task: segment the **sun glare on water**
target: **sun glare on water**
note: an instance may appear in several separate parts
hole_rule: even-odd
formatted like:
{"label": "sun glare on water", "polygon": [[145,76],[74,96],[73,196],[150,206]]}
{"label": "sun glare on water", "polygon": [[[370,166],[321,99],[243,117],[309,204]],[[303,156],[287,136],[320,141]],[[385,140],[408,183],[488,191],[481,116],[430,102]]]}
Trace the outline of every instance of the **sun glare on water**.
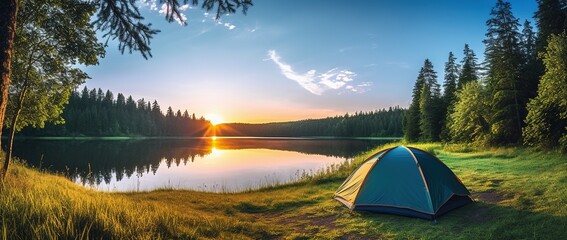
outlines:
{"label": "sun glare on water", "polygon": [[210,121],[212,125],[216,125],[220,124],[224,122],[221,116],[217,114],[213,113],[205,115],[205,119],[206,119]]}

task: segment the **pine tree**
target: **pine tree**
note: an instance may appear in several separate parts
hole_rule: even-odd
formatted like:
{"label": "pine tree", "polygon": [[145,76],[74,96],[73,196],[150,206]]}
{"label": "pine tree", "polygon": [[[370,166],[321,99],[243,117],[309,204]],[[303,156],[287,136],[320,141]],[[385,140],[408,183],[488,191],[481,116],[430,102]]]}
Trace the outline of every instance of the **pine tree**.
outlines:
{"label": "pine tree", "polygon": [[415,84],[413,90],[412,97],[412,101],[407,112],[406,113],[404,119],[404,137],[406,141],[411,142],[415,142],[419,140],[420,132],[419,124],[420,118],[420,105],[419,107],[420,99],[420,95],[422,90],[425,83],[424,72],[424,67],[422,67],[419,73]]}
{"label": "pine tree", "polygon": [[456,63],[456,59],[451,51],[449,54],[448,60],[445,64],[445,70],[443,98],[442,121],[440,124],[442,126],[440,138],[448,141],[450,136],[448,126],[451,124],[449,116],[453,111],[454,105],[456,100],[457,82],[459,75],[459,67]]}
{"label": "pine tree", "polygon": [[437,81],[437,74],[434,70],[434,67],[430,60],[426,59],[424,63],[423,70],[424,85],[421,90],[419,102],[420,116],[419,115],[420,139],[424,141],[438,141],[440,136],[441,128],[443,103],[441,98],[440,87]]}
{"label": "pine tree", "polygon": [[485,58],[488,69],[488,79],[487,86],[492,96],[491,109],[493,113],[491,125],[491,130],[494,143],[499,144],[504,144],[517,143],[520,139],[523,119],[521,115],[525,106],[521,105],[522,98],[526,94],[522,90],[519,76],[522,60],[520,44],[520,34],[518,31],[519,24],[518,19],[513,16],[510,3],[498,0],[495,7],[491,10],[491,17],[487,22],[488,30],[484,42],[486,46],[485,53]]}
{"label": "pine tree", "polygon": [[472,49],[470,49],[468,44],[465,44],[463,52],[463,58],[461,62],[462,68],[458,78],[457,89],[462,89],[465,84],[469,82],[478,80],[478,72],[477,74],[478,67],[476,55]]}
{"label": "pine tree", "polygon": [[538,4],[538,8],[533,17],[537,20],[536,25],[538,29],[536,44],[537,52],[541,52],[545,51],[547,44],[548,39],[551,34],[559,34],[567,29],[567,4],[565,0],[537,0]]}
{"label": "pine tree", "polygon": [[431,94],[431,89],[429,84],[424,84],[421,91],[420,96],[419,102],[420,110],[419,126],[420,130],[420,140],[427,142],[428,141],[433,141],[434,137],[433,129],[434,119],[435,118],[434,113],[433,98]]}
{"label": "pine tree", "polygon": [[540,56],[543,60],[546,70],[538,87],[538,95],[533,99],[531,99],[528,105],[528,114],[526,120],[526,126],[523,131],[524,142],[528,145],[543,148],[551,148],[559,146],[562,152],[567,152],[567,33],[563,33],[559,35],[552,35],[549,39],[548,46],[545,52],[541,52]]}
{"label": "pine tree", "polygon": [[[537,94],[537,88],[539,81],[541,73],[537,56],[536,47],[536,38],[535,33],[532,28],[530,22],[526,20],[524,23],[520,41],[521,52],[523,59],[520,76],[520,85],[522,89],[524,94],[521,98],[521,105],[523,106],[527,105],[528,99],[534,98]],[[521,112],[522,120],[527,113],[526,111]]]}
{"label": "pine tree", "polygon": [[89,96],[89,91],[87,87],[85,86],[81,92],[81,98],[80,107],[82,108],[86,108],[88,104]]}
{"label": "pine tree", "polygon": [[170,105],[167,109],[166,113],[166,117],[171,118],[175,117],[174,116],[174,112],[171,107]]}
{"label": "pine tree", "polygon": [[152,104],[152,113],[156,115],[161,115],[162,113],[159,105],[157,101],[158,100],[154,100],[154,102]]}
{"label": "pine tree", "polygon": [[123,109],[125,107],[126,103],[124,95],[122,93],[118,93],[117,95],[116,104],[118,108],[119,109]]}
{"label": "pine tree", "polygon": [[[441,119],[441,108],[440,87],[437,81],[437,75],[433,68],[433,65],[429,59],[424,60],[424,65],[420,70],[413,90],[412,101],[406,114],[404,122],[404,136],[407,141],[412,142],[420,140],[431,141],[437,141],[441,130],[439,126]],[[427,85],[427,97],[426,95],[422,101],[422,93],[425,85]],[[420,106],[423,101],[433,104],[430,106],[424,107]],[[422,111],[426,110],[428,115],[427,119],[423,120]],[[427,132],[427,136],[423,137],[422,133]],[[429,130],[429,126],[433,126],[433,128]]]}
{"label": "pine tree", "polygon": [[102,102],[105,107],[108,108],[112,106],[114,100],[113,93],[109,90],[107,90],[104,96],[104,98]]}

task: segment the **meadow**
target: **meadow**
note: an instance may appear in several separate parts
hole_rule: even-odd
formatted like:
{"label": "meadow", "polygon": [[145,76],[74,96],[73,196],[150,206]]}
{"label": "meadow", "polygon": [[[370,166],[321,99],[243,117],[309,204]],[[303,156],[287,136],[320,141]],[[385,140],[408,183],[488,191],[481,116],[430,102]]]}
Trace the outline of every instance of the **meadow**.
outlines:
{"label": "meadow", "polygon": [[3,239],[309,239],[313,238],[326,239],[567,239],[567,156],[556,152],[542,152],[527,148],[496,148],[484,149],[463,145],[444,145],[437,143],[409,145],[429,151],[437,156],[454,171],[471,192],[475,202],[446,214],[436,222],[399,216],[351,211],[340,203],[332,198],[334,192],[352,171],[369,156],[379,149],[396,145],[390,144],[356,157],[353,161],[331,167],[312,176],[304,176],[300,182],[239,193],[211,193],[172,189],[164,189],[148,192],[103,193],[78,186],[64,177],[50,174],[26,167],[24,163],[16,163],[10,172],[0,194],[1,235]]}

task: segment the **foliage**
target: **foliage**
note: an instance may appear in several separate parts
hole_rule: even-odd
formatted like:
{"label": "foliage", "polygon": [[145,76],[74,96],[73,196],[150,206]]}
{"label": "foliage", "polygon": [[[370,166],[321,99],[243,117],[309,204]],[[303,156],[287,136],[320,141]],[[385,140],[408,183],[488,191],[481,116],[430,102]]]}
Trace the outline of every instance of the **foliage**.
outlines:
{"label": "foliage", "polygon": [[[413,89],[412,96],[412,101],[410,105],[407,113],[404,118],[404,137],[406,141],[411,142],[415,142],[419,140],[420,136],[420,102],[421,94],[423,87],[425,83],[425,70],[423,66],[420,70]],[[425,61],[429,62],[428,60]]]}
{"label": "foliage", "polygon": [[460,73],[459,73],[457,89],[462,89],[466,83],[473,81],[477,81],[479,79],[477,71],[478,71],[478,67],[476,55],[472,49],[470,49],[468,44],[465,44],[463,52],[463,58],[461,62],[462,67]]}
{"label": "foliage", "polygon": [[436,130],[438,129],[438,123],[434,120],[438,119],[436,108],[438,107],[434,102],[438,99],[434,96],[432,96],[430,84],[424,84],[420,96],[420,132],[420,139],[425,142],[438,140],[438,135]]}
{"label": "foliage", "polygon": [[546,70],[538,86],[538,95],[528,103],[528,115],[526,119],[526,126],[523,133],[525,143],[529,145],[544,148],[550,148],[559,146],[562,151],[567,152],[567,33],[557,35],[551,35],[546,51],[541,53],[540,56],[543,60]]}
{"label": "foliage", "polygon": [[410,105],[408,110],[404,116],[404,124],[403,128],[404,132],[404,140],[408,142],[417,142],[419,139],[420,130],[419,127],[419,110],[420,112],[419,106],[419,102],[413,103],[413,100]]}
{"label": "foliage", "polygon": [[[50,0],[38,2],[30,1],[23,1],[19,9],[19,16],[14,47],[14,56],[12,64],[12,83],[10,87],[10,100],[6,114],[5,125],[18,131],[29,125],[41,128],[48,121],[63,122],[60,115],[73,88],[84,82],[88,76],[75,64],[93,65],[98,63],[97,58],[104,56],[104,50],[101,44],[97,43],[95,32],[90,23],[90,19],[96,9],[93,4],[70,2],[62,0]],[[18,119],[14,126],[13,119]]]}
{"label": "foliage", "polygon": [[[540,66],[540,63],[537,57],[536,46],[536,34],[533,30],[529,21],[525,20],[523,27],[520,42],[521,52],[523,59],[521,66],[520,73],[520,89],[522,89],[522,95],[519,99],[521,100],[520,104],[523,106],[527,105],[528,100],[536,96],[537,94],[537,88],[539,81],[540,77],[543,73],[543,72]],[[522,112],[522,118],[528,113],[526,112]]]}
{"label": "foliage", "polygon": [[547,40],[551,34],[559,34],[567,30],[567,2],[564,0],[537,0],[538,8],[533,16],[536,20],[536,25],[538,30],[536,44],[537,52],[544,52],[547,45]]}
{"label": "foliage", "polygon": [[[482,82],[463,91],[467,83],[479,81],[479,70],[474,53],[466,43],[460,73],[450,56],[445,68],[445,89],[442,103],[437,103],[423,96],[415,89],[429,90],[423,87],[424,80],[417,81],[414,87],[412,102],[404,122],[405,139],[409,142],[420,140],[425,141],[436,140],[432,137],[437,125],[424,120],[434,115],[430,114],[437,106],[445,117],[439,122],[442,127],[440,139],[485,144],[503,145],[520,143],[523,137],[530,138],[523,141],[532,146],[547,148],[557,146],[558,142],[565,141],[567,146],[567,138],[559,141],[564,131],[564,120],[557,117],[563,110],[555,105],[550,105],[548,101],[540,97],[532,100],[530,119],[526,120],[528,101],[536,96],[539,79],[544,70],[541,61],[542,45],[550,34],[563,32],[567,27],[567,2],[560,0],[538,0],[538,11],[534,14],[541,32],[535,33],[529,21],[525,21],[521,33],[519,20],[513,16],[511,4],[503,0],[498,0],[490,14],[490,18],[486,23],[488,28],[484,42],[486,46],[484,67]],[[455,72],[459,73],[456,90],[460,95],[458,112],[453,112],[451,101],[455,91],[452,84]],[[523,128],[527,122],[533,123],[530,127]],[[540,58],[536,57],[539,50]],[[540,125],[536,131],[535,125]],[[458,139],[449,139],[454,136]],[[420,128],[418,133],[416,126]],[[555,96],[564,97],[560,94]],[[481,91],[476,93],[471,91]]]}
{"label": "foliage", "polygon": [[442,102],[439,84],[437,82],[437,73],[433,70],[433,65],[429,59],[426,59],[423,66],[420,70],[413,90],[412,101],[405,119],[404,131],[406,141],[413,142],[420,140],[427,141],[435,141],[439,140],[439,135],[441,131],[440,123],[442,120]]}
{"label": "foliage", "polygon": [[441,127],[440,135],[440,139],[445,140],[449,140],[449,127],[452,123],[448,120],[450,115],[454,110],[454,107],[456,100],[457,83],[459,76],[459,67],[454,56],[451,51],[449,54],[448,60],[445,64],[444,72],[445,72],[444,82],[443,85],[444,89],[442,98],[443,104],[441,108],[442,115],[439,124]]}
{"label": "foliage", "polygon": [[479,149],[460,145],[416,144],[411,146],[436,152],[438,157],[454,172],[471,192],[475,202],[450,212],[439,219],[437,225],[425,220],[392,215],[352,211],[330,197],[347,176],[370,155],[381,148],[391,147],[400,143],[394,143],[359,156],[350,161],[302,182],[241,193],[223,194],[176,190],[128,193],[105,193],[86,190],[63,178],[42,173],[17,165],[11,173],[15,176],[8,179],[4,194],[0,196],[0,214],[3,220],[2,234],[10,239],[26,238],[39,239],[68,238],[81,238],[136,239],[178,238],[183,239],[275,239],[309,238],[332,239],[338,238],[371,239],[387,238],[392,239],[521,239],[527,236],[540,239],[564,239],[567,213],[567,186],[563,180],[567,172],[563,155],[550,152],[542,153],[525,149],[509,148]]}
{"label": "foliage", "polygon": [[37,127],[43,127],[45,122],[52,121],[58,123],[62,121],[59,117],[71,91],[89,77],[75,65],[77,64],[88,65],[98,64],[98,57],[104,56],[104,47],[98,43],[95,32],[90,22],[96,8],[92,3],[88,3],[60,0],[49,0],[40,2],[32,1],[22,2],[18,11],[20,16],[18,21],[13,49],[14,53],[12,61],[12,83],[9,89],[9,102],[4,116],[5,126],[11,128],[10,139],[2,173],[3,179],[8,169],[12,154],[14,133],[29,125]]}
{"label": "foliage", "polygon": [[452,123],[449,128],[451,137],[454,141],[463,142],[472,142],[482,144],[488,143],[490,131],[489,118],[490,112],[489,101],[490,101],[487,89],[475,80],[466,84],[463,89],[456,94],[457,100],[454,107],[454,111],[450,116],[450,122]]}
{"label": "foliage", "polygon": [[143,136],[201,136],[206,135],[211,126],[210,122],[202,118],[196,119],[194,113],[191,117],[186,110],[184,114],[168,115],[164,116],[157,101],[151,103],[141,99],[135,101],[130,95],[127,99],[119,92],[115,101],[112,92],[108,91],[104,92],[100,89],[94,89],[89,90],[85,87],[80,93],[75,91],[71,93],[68,104],[62,114],[67,124],[59,125],[48,124],[44,129],[27,128],[22,131],[22,135],[31,136],[114,136],[125,135],[130,136],[134,135]]}
{"label": "foliage", "polygon": [[520,34],[518,31],[519,24],[517,18],[513,16],[510,3],[498,0],[491,12],[491,17],[487,22],[488,28],[484,42],[486,46],[485,53],[485,59],[488,69],[488,80],[487,85],[492,97],[490,103],[490,107],[492,111],[491,124],[491,133],[494,144],[507,144],[516,143],[520,140],[522,123],[523,118],[525,111],[525,106],[520,104],[525,101],[524,94],[519,77],[519,70],[522,62],[522,58],[520,44]]}
{"label": "foliage", "polygon": [[259,136],[263,137],[272,136],[290,137],[313,136],[344,137],[398,137],[402,136],[402,121],[406,110],[398,107],[383,109],[370,112],[358,112],[352,115],[346,114],[343,116],[338,116],[321,119],[312,119],[290,122],[255,124],[236,123],[232,124],[221,124],[216,126],[216,134],[219,136]]}

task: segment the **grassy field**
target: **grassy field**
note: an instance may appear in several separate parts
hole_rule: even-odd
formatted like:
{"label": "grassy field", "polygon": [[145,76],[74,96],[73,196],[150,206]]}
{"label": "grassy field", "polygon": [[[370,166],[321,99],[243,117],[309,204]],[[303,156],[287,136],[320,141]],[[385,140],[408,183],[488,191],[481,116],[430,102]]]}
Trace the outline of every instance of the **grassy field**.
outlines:
{"label": "grassy field", "polygon": [[437,223],[420,219],[381,214],[351,211],[332,198],[334,191],[358,164],[372,153],[357,157],[352,163],[334,167],[326,172],[305,179],[299,183],[242,193],[220,194],[178,190],[161,190],[149,192],[121,193],[102,193],[80,187],[62,177],[39,172],[15,163],[0,194],[0,212],[2,220],[2,239],[9,239],[228,239],[391,239],[567,239],[567,156],[556,153],[541,153],[528,149],[506,148],[480,150],[460,145],[419,144],[411,145],[434,153],[457,174],[472,193],[476,202],[455,210],[440,218]]}

